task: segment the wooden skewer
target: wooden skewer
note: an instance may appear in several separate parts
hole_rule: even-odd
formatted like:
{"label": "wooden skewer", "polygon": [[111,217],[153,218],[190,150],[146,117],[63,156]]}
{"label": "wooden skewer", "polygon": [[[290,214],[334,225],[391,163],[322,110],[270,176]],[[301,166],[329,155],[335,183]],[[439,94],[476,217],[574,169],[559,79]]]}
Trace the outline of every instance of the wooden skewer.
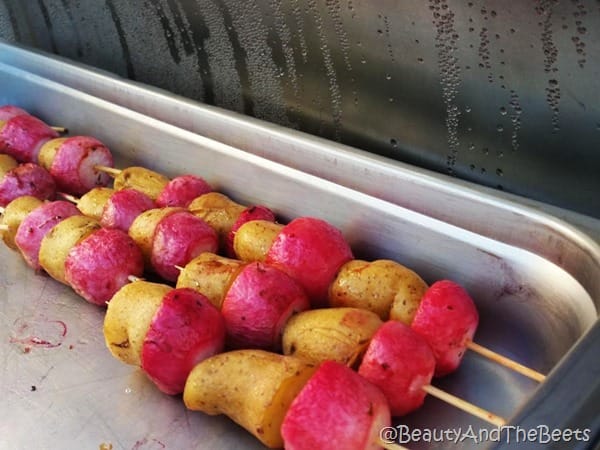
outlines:
{"label": "wooden skewer", "polygon": [[0,206],[0,215],[4,214],[5,208]]}
{"label": "wooden skewer", "polygon": [[9,231],[9,225],[5,224],[0,224],[0,232],[4,232]]}
{"label": "wooden skewer", "polygon": [[71,202],[75,204],[76,205],[78,204],[80,199],[70,194],[59,192],[60,193],[56,193],[66,200]]}
{"label": "wooden skewer", "polygon": [[422,389],[429,394],[460,409],[499,427],[506,425],[506,420],[499,416],[451,394],[444,391],[431,385],[425,385]]}
{"label": "wooden skewer", "polygon": [[56,126],[50,126],[52,127],[50,128],[59,133],[67,133],[68,131],[68,129],[64,127]]}
{"label": "wooden skewer", "polygon": [[143,281],[144,279],[145,278],[138,277],[134,275],[130,275],[127,277],[128,281],[133,282],[131,283],[138,281]]}
{"label": "wooden skewer", "polygon": [[527,367],[511,359],[499,354],[472,341],[468,343],[467,348],[497,363],[524,375],[536,381],[541,382],[545,380],[546,376],[541,373]]}
{"label": "wooden skewer", "polygon": [[99,165],[93,166],[96,170],[104,172],[114,177],[115,176],[122,172],[122,170],[111,167]]}

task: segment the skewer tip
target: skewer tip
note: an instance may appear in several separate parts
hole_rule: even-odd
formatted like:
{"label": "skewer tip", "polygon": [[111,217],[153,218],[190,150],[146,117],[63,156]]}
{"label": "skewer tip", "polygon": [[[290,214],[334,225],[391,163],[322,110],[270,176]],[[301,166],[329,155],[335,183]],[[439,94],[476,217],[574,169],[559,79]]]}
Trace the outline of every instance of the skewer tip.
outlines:
{"label": "skewer tip", "polygon": [[467,344],[467,348],[492,361],[519,373],[538,382],[543,382],[547,376],[521,364],[511,359],[493,351],[472,341]]}
{"label": "skewer tip", "polygon": [[56,126],[50,126],[52,127],[50,128],[59,133],[64,134],[68,132],[68,130],[66,127]]}
{"label": "skewer tip", "polygon": [[140,277],[138,277],[134,275],[130,275],[127,277],[128,281],[133,282],[131,283],[138,281],[143,281],[144,279]]}
{"label": "skewer tip", "polygon": [[426,385],[421,388],[430,395],[439,399],[489,423],[498,427],[506,425],[507,420],[493,413],[475,405],[459,397],[453,395],[431,385]]}

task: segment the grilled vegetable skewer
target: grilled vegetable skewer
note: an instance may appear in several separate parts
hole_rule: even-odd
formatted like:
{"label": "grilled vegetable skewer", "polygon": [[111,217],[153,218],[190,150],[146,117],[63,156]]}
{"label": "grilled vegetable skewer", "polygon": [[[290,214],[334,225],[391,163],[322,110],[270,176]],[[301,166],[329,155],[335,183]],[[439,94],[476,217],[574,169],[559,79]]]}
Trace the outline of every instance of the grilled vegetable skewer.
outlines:
{"label": "grilled vegetable skewer", "polygon": [[[439,282],[430,287],[413,271],[391,260],[364,261],[353,259],[350,248],[339,231],[330,225],[323,225],[321,219],[307,218],[298,218],[285,225],[275,224],[258,220],[247,222],[238,229],[234,239],[234,249],[240,259],[265,261],[283,270],[302,284],[310,295],[313,306],[347,306],[368,309],[378,314],[382,320],[398,320],[408,325],[424,336],[433,349],[437,360],[436,376],[442,376],[456,370],[472,340],[479,320],[475,304],[464,288],[448,280]],[[538,381],[543,380],[543,375],[516,363],[504,365]],[[494,362],[503,363],[509,358],[505,358]],[[477,349],[481,346],[470,346]]]}

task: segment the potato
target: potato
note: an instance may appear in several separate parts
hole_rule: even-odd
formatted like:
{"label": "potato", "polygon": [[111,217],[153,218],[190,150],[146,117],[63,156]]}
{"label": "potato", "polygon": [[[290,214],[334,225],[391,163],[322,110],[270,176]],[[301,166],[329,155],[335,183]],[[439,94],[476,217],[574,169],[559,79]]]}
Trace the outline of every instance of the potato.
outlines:
{"label": "potato", "polygon": [[177,288],[187,287],[195,290],[206,296],[214,306],[221,310],[222,303],[229,288],[234,280],[245,264],[241,261],[220,256],[216,254],[205,252],[195,258],[186,265],[180,273],[176,285]]}
{"label": "potato", "polygon": [[174,288],[167,285],[139,280],[124,286],[113,296],[108,305],[103,327],[105,342],[112,355],[126,364],[141,366],[141,355],[143,344],[151,322],[165,295]]}
{"label": "potato", "polygon": [[372,336],[383,323],[377,314],[364,309],[354,308],[325,308],[301,312],[291,317],[284,329],[282,343],[284,354],[296,356],[312,362],[317,363],[327,360],[333,360],[349,366],[353,365],[365,350]]}
{"label": "potato", "polygon": [[355,307],[370,310],[379,315],[382,320],[398,320],[409,325],[427,288],[427,284],[413,271],[396,262],[389,260],[378,260],[371,262],[360,260],[352,260],[342,266],[330,288],[329,295],[330,306],[344,307]]}
{"label": "potato", "polygon": [[220,242],[220,247],[224,248],[226,237],[242,212],[246,209],[246,207],[236,203],[223,194],[216,192],[210,192],[196,198],[188,205],[188,209],[195,215],[201,218],[213,228],[218,233]]}
{"label": "potato", "polygon": [[283,441],[280,430],[283,419],[292,401],[315,371],[317,367],[301,359],[260,350],[249,349],[225,352],[211,357],[198,364],[189,375],[184,390],[183,399],[187,408],[211,415],[224,414],[258,438],[262,443],[271,448],[283,448]]}
{"label": "potato", "polygon": [[12,157],[8,155],[4,154],[0,154],[0,180],[11,170],[17,167],[18,166],[18,162]]}
{"label": "potato", "polygon": [[245,223],[236,231],[234,241],[234,249],[235,253],[240,260],[249,261],[257,261],[264,262],[265,258],[275,239],[283,227],[283,225],[269,221],[261,220],[254,220]]}
{"label": "potato", "polygon": [[74,215],[63,220],[53,227],[42,239],[39,254],[39,259],[41,267],[53,278],[60,282],[68,285],[65,276],[65,264],[69,251],[80,241],[95,231],[99,230],[101,227],[97,220],[81,215]]}
{"label": "potato", "polygon": [[44,203],[40,200],[32,196],[23,196],[15,199],[7,205],[1,217],[1,223],[9,228],[5,231],[2,231],[2,239],[7,246],[13,250],[17,251],[19,250],[15,240],[18,228],[21,223],[26,216],[35,209]]}
{"label": "potato", "polygon": [[119,190],[127,188],[132,188],[144,193],[155,201],[161,192],[169,182],[169,178],[151,170],[141,167],[133,166],[124,169],[115,177],[113,185],[116,190]]}
{"label": "potato", "polygon": [[185,208],[171,207],[165,208],[155,208],[145,211],[138,216],[131,225],[128,232],[142,251],[144,258],[146,270],[152,270],[152,265],[151,260],[155,229],[161,220],[169,215],[179,211],[185,211]]}
{"label": "potato", "polygon": [[77,203],[78,209],[85,215],[93,218],[97,220],[101,220],[103,213],[104,207],[115,190],[107,187],[97,187],[92,189],[82,196]]}
{"label": "potato", "polygon": [[53,162],[55,157],[58,150],[61,146],[68,138],[55,138],[48,141],[42,145],[38,154],[38,164],[47,170],[50,171]]}

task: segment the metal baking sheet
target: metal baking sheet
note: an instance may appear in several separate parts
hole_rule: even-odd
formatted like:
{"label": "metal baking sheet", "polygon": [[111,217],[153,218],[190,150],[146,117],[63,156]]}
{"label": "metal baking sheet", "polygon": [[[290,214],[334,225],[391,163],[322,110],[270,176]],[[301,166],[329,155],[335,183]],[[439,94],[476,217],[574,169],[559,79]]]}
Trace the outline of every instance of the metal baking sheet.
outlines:
{"label": "metal baking sheet", "polygon": [[[598,319],[597,300],[580,279],[550,260],[527,249],[489,237],[199,135],[0,62],[0,102],[22,105],[51,123],[68,127],[72,134],[90,134],[104,141],[116,153],[118,165],[139,164],[172,175],[191,172],[204,177],[217,189],[244,203],[262,203],[272,207],[283,221],[302,214],[326,218],[342,229],[359,258],[393,258],[419,272],[428,281],[449,277],[463,284],[476,300],[482,318],[476,340],[542,372],[551,371]],[[138,369],[114,361],[104,346],[101,328],[103,310],[85,303],[68,288],[28,269],[16,253],[0,248],[0,322],[4,336],[1,343],[2,385],[6,391],[0,400],[0,448],[100,448],[104,445],[122,449],[195,448],[262,448],[257,441],[229,420],[186,411],[179,397],[161,395]],[[435,384],[508,418],[525,406],[538,387],[536,383],[469,353],[459,371]],[[429,397],[424,407],[401,422],[412,427],[488,427],[484,423]],[[445,448],[446,442],[431,445],[415,444],[411,448]],[[472,441],[465,441],[462,448],[478,448]]]}

